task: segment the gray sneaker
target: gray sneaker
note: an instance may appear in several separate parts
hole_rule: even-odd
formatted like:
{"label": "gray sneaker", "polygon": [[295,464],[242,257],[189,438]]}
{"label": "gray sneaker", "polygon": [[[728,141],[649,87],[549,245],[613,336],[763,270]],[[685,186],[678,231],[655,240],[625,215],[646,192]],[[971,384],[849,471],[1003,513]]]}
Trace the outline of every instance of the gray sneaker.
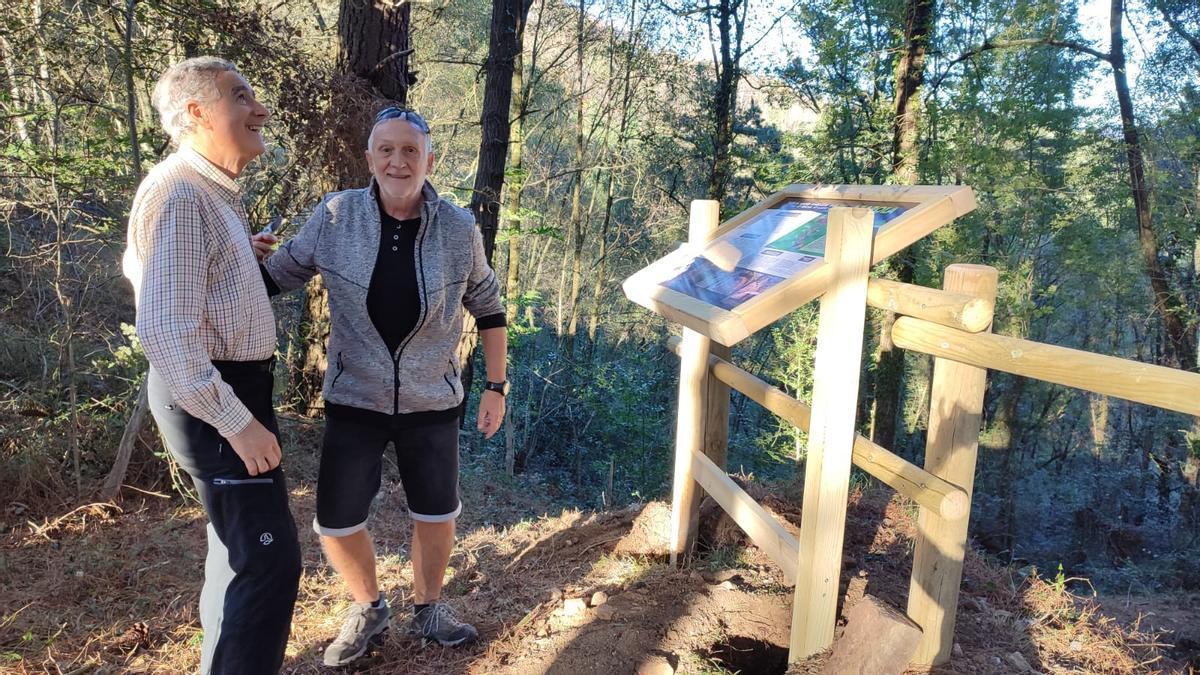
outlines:
{"label": "gray sneaker", "polygon": [[453,647],[476,639],[478,634],[475,628],[471,625],[458,620],[449,606],[441,602],[435,602],[421,610],[411,620],[409,631],[409,635],[420,638],[424,641],[435,641],[443,646]]}
{"label": "gray sneaker", "polygon": [[384,635],[390,626],[390,613],[381,593],[380,598],[382,606],[377,608],[365,603],[355,603],[351,605],[346,619],[338,636],[324,651],[324,665],[333,667],[345,665],[364,655],[372,645],[382,644]]}

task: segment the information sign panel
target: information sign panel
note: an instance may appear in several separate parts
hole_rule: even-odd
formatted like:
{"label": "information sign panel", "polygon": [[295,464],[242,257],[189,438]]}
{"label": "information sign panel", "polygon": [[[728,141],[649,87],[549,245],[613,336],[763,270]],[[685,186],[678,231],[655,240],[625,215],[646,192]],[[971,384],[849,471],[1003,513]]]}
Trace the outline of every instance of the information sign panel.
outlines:
{"label": "information sign panel", "polygon": [[627,296],[635,302],[730,346],[824,292],[825,280],[824,250],[826,229],[831,210],[838,207],[867,208],[873,212],[875,236],[873,262],[881,260],[974,208],[974,197],[971,188],[931,186],[828,186],[792,185],[726,222],[705,246],[684,245],[631,276],[623,285]]}

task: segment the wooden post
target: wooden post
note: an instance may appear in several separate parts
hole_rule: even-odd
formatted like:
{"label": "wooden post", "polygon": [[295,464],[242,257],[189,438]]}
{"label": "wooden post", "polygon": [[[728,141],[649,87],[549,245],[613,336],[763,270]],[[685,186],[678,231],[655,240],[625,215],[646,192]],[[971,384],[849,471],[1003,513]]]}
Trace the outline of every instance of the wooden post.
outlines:
{"label": "wooden post", "polygon": [[[721,467],[725,466],[725,444],[723,440],[727,433],[728,387],[724,391],[725,431],[717,435],[715,419],[710,425],[710,414],[714,414],[708,403],[709,395],[717,393],[708,372],[708,358],[713,346],[710,338],[685,327],[682,338],[671,520],[670,561],[672,565],[685,565],[691,555],[699,512],[699,495],[693,471],[692,454],[702,451]],[[719,202],[712,200],[695,200],[691,203],[689,233],[689,244],[698,249],[711,238],[719,223]],[[713,433],[707,433],[706,428],[713,428]],[[719,455],[719,462],[713,455]]]}
{"label": "wooden post", "polygon": [[832,642],[836,615],[852,452],[855,436],[855,426],[869,268],[871,263],[873,212],[863,208],[838,208],[830,209],[825,260],[830,269],[830,284],[821,300],[814,378],[813,404],[807,452],[798,568],[794,599],[789,658],[793,663],[826,649]]}
{"label": "wooden post", "polygon": [[[944,664],[950,659],[969,520],[969,516],[949,521],[923,506],[919,511],[918,531],[907,611],[908,616],[923,629],[923,637],[912,662],[924,665]],[[968,496],[972,494],[987,370],[935,357],[932,384],[932,395],[925,463],[927,471],[963,489]],[[995,299],[998,276],[996,269],[986,266],[958,264],[945,268],[943,287],[949,291],[974,295],[991,304]]]}

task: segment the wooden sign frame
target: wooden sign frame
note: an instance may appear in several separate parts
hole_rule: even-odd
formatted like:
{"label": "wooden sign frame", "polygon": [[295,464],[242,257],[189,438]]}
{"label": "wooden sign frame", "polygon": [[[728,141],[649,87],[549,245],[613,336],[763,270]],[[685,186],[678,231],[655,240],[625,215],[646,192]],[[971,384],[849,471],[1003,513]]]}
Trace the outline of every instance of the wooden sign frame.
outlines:
{"label": "wooden sign frame", "polygon": [[[799,272],[731,309],[726,309],[665,286],[664,269],[660,259],[631,276],[623,284],[624,293],[632,301],[726,346],[732,346],[822,294],[829,284],[830,266],[820,257]],[[867,206],[905,206],[907,211],[881,227],[875,235],[871,264],[877,263],[976,208],[973,189],[963,186],[881,186],[792,184],[726,221],[712,236],[713,241],[751,221],[764,212],[791,200],[817,202],[853,208]]]}

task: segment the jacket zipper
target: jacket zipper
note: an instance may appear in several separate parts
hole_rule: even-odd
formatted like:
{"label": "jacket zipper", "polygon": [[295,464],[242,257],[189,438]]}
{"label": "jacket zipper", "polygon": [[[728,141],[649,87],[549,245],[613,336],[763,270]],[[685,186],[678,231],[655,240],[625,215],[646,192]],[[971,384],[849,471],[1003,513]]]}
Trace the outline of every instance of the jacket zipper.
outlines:
{"label": "jacket zipper", "polygon": [[424,273],[423,264],[420,260],[421,248],[420,235],[427,230],[430,218],[428,205],[424,204],[422,208],[422,220],[419,226],[418,235],[414,239],[414,255],[418,258],[414,262],[416,272],[421,273],[420,294],[420,311],[417,323],[401,343],[393,357],[393,414],[399,414],[399,365],[402,354],[407,345],[422,326],[426,317],[428,301],[426,294],[426,285],[424,281]]}
{"label": "jacket zipper", "polygon": [[332,390],[336,385],[337,380],[341,377],[344,371],[343,357],[342,359],[343,352],[339,351],[337,357],[336,366],[337,364],[337,373],[331,383],[330,389]]}
{"label": "jacket zipper", "polygon": [[[444,373],[443,377],[445,381],[451,390],[453,396],[458,394],[452,382],[448,376]],[[448,359],[448,364],[451,368],[451,372],[457,377],[457,369],[455,368],[452,360]]]}

